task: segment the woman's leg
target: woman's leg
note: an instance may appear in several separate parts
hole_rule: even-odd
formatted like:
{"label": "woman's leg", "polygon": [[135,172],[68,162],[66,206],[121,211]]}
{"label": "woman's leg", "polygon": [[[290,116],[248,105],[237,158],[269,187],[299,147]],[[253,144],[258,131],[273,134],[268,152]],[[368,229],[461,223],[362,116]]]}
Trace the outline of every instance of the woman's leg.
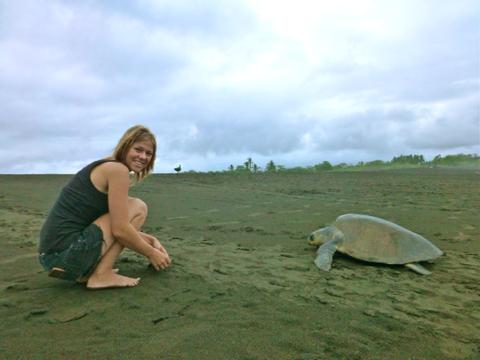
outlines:
{"label": "woman's leg", "polygon": [[[140,279],[123,276],[116,273],[113,269],[114,264],[125,247],[115,239],[111,230],[111,220],[109,214],[104,214],[93,222],[103,231],[104,244],[102,248],[102,256],[94,271],[90,276],[87,282],[87,288],[126,287],[138,285]],[[147,214],[147,206],[142,200],[134,198],[129,198],[128,206],[129,208],[129,221],[138,231],[146,220]]]}

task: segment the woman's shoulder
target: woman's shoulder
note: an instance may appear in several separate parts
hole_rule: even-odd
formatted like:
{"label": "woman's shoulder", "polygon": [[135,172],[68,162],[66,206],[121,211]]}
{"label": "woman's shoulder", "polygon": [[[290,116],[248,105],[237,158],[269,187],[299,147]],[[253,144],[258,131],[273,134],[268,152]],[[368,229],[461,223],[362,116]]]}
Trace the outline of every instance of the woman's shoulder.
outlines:
{"label": "woman's shoulder", "polygon": [[126,165],[121,162],[117,161],[98,161],[97,165],[93,168],[90,174],[90,180],[96,189],[106,194],[109,182],[113,179],[125,178],[125,179],[129,178],[129,171]]}
{"label": "woman's shoulder", "polygon": [[105,159],[107,160],[103,162],[97,167],[101,167],[104,171],[109,172],[120,173],[124,173],[128,174],[129,170],[127,166],[121,162],[116,160],[110,159]]}
{"label": "woman's shoulder", "polygon": [[91,176],[95,177],[98,176],[106,177],[123,175],[128,176],[129,170],[127,166],[121,162],[114,159],[106,158],[107,159],[102,159],[92,163],[93,167],[91,171]]}

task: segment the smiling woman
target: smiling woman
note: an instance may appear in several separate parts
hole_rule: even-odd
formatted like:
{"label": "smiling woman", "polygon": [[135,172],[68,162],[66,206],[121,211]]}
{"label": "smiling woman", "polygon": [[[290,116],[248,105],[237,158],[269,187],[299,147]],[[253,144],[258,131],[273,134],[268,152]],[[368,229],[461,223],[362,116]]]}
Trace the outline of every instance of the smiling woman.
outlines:
{"label": "smiling woman", "polygon": [[154,136],[145,126],[137,125],[127,130],[118,143],[112,156],[91,163],[78,172],[63,189],[47,218],[40,233],[40,262],[45,269],[49,271],[50,276],[88,283],[87,288],[94,289],[112,287],[128,287],[138,285],[140,279],[120,275],[113,267],[116,260],[125,247],[129,248],[147,257],[156,270],[165,269],[170,263],[170,258],[166,250],[154,236],[141,232],[140,228],[145,222],[147,214],[147,206],[142,200],[128,196],[130,181],[129,174],[133,171],[138,181],[150,173],[154,165],[156,149],[156,141]]}
{"label": "smiling woman", "polygon": [[[111,158],[123,163],[132,171],[134,171],[138,181],[141,180],[152,171],[154,165],[156,152],[156,141],[154,136],[147,128],[140,125],[136,125],[127,130],[118,143]],[[129,168],[136,162],[142,165],[135,168]]]}

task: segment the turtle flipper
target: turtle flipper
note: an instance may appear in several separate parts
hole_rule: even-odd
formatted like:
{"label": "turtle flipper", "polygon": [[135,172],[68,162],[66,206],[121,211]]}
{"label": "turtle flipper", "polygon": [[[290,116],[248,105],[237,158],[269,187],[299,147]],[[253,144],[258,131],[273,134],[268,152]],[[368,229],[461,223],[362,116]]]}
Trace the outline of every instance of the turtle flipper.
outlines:
{"label": "turtle flipper", "polygon": [[418,263],[408,263],[404,265],[417,273],[424,275],[429,275],[432,273]]}
{"label": "turtle flipper", "polygon": [[331,264],[333,259],[333,255],[337,249],[337,245],[335,241],[329,241],[318,248],[317,253],[318,254],[314,262],[316,266],[320,269],[325,271],[329,271],[331,267]]}

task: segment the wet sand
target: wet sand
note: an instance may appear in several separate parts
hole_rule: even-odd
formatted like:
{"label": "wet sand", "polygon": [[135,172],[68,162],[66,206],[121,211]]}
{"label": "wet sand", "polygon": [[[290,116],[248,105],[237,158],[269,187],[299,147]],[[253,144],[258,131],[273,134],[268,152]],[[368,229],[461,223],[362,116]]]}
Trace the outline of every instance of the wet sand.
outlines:
{"label": "wet sand", "polygon": [[[7,359],[82,359],[87,358],[120,359],[137,358],[194,359],[478,359],[480,339],[480,220],[480,176],[474,171],[435,169],[307,174],[259,174],[248,176],[221,174],[193,174],[153,175],[132,190],[132,195],[140,197],[149,204],[149,218],[144,230],[155,234],[170,252],[174,262],[169,269],[158,273],[149,268],[147,260],[127,250],[117,263],[122,274],[143,278],[137,288],[88,291],[81,285],[49,278],[36,259],[37,236],[45,215],[68,176],[0,176],[0,357]],[[373,265],[336,253],[331,272],[321,272],[313,263],[316,249],[308,246],[307,237],[311,231],[328,224],[343,213],[362,213],[385,218],[424,236],[446,253],[432,264],[423,264],[433,275],[421,276],[402,266]]]}

